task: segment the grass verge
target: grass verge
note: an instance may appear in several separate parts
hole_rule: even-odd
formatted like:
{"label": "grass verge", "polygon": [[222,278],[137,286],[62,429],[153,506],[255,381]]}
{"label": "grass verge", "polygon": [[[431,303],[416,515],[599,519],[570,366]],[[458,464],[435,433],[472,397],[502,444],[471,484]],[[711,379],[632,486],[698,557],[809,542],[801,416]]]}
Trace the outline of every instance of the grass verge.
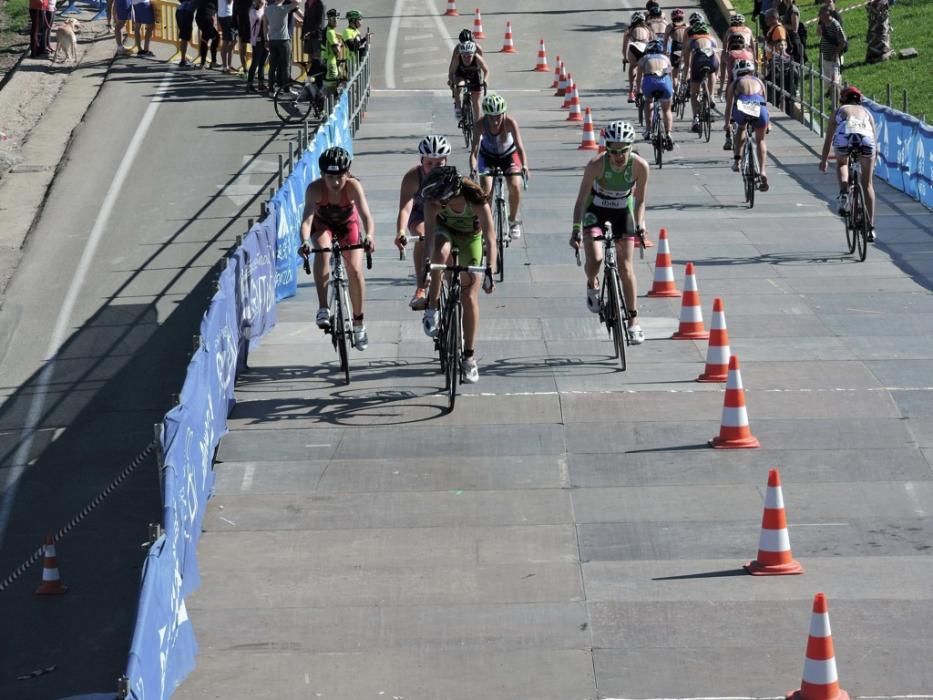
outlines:
{"label": "grass verge", "polygon": [[[901,110],[903,106],[903,90],[908,92],[908,113],[917,116],[924,115],[928,123],[933,120],[933,72],[929,67],[933,52],[933,34],[928,30],[933,24],[933,0],[898,0],[890,9],[891,35],[891,48],[895,51],[913,46],[918,52],[919,58],[904,60],[894,58],[883,63],[865,64],[868,21],[863,0],[837,0],[837,10],[842,11],[843,25],[850,44],[843,68],[843,79],[846,83],[856,85],[867,95],[872,96],[879,102],[886,103],[887,85],[891,84],[893,108]],[[816,26],[814,22],[808,25],[809,31],[807,53],[813,65],[818,66],[819,53]],[[817,18],[819,5],[806,0],[798,3],[801,13],[801,22]],[[745,14],[750,25],[753,0],[732,0],[737,11]]]}
{"label": "grass verge", "polygon": [[6,15],[6,31],[17,33],[27,30],[29,23],[28,0],[8,0],[0,5],[0,12]]}

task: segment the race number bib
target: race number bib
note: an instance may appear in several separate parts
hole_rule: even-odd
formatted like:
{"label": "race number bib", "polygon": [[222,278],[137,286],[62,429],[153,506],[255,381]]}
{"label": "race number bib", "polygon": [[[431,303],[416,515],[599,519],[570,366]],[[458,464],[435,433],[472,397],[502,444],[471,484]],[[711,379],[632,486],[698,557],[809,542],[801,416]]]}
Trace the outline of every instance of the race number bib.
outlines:
{"label": "race number bib", "polygon": [[601,208],[616,209],[622,209],[628,207],[628,198],[606,198],[598,196],[594,196],[593,201],[594,205]]}
{"label": "race number bib", "polygon": [[639,52],[644,53],[646,46],[646,42],[638,41],[632,41],[629,45]]}
{"label": "race number bib", "polygon": [[703,48],[699,51],[703,54],[708,57],[712,57],[714,54],[714,50],[711,48],[706,47],[708,48]]}
{"label": "race number bib", "polygon": [[740,100],[736,104],[736,108],[742,113],[752,118],[759,119],[761,112],[761,105],[758,103]]}
{"label": "race number bib", "polygon": [[845,123],[845,131],[847,135],[872,136],[873,132],[869,121],[865,119],[854,117],[849,117]]}

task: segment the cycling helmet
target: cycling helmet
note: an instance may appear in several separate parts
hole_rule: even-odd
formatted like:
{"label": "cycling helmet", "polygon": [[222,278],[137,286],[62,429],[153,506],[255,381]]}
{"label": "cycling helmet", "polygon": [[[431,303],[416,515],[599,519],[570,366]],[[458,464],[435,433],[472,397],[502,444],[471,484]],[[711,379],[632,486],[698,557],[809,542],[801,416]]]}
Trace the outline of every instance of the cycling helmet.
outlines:
{"label": "cycling helmet", "polygon": [[345,17],[348,21],[352,21],[356,20],[357,21],[362,20],[362,15],[359,11],[355,10],[350,10],[346,13]]}
{"label": "cycling helmet", "polygon": [[728,50],[740,50],[746,48],[745,37],[743,34],[733,34],[729,36],[728,45]]}
{"label": "cycling helmet", "polygon": [[452,151],[449,143],[445,136],[441,135],[428,135],[420,141],[418,149],[421,156],[426,156],[436,158],[448,157]]}
{"label": "cycling helmet", "polygon": [[481,107],[484,115],[493,116],[506,114],[507,106],[506,100],[501,95],[494,93],[488,93],[482,100]]}
{"label": "cycling helmet", "polygon": [[458,49],[459,54],[463,55],[466,54],[476,54],[476,44],[472,41],[464,41],[459,44]]}
{"label": "cycling helmet", "polygon": [[617,120],[609,123],[605,128],[604,137],[606,143],[615,142],[627,144],[633,144],[636,138],[635,130],[631,123],[621,120]]}
{"label": "cycling helmet", "polygon": [[646,54],[664,54],[664,44],[663,40],[659,39],[654,39],[647,43],[645,51]]}
{"label": "cycling helmet", "polygon": [[659,3],[654,0],[648,0],[650,1],[646,4],[646,8],[649,16],[653,17],[657,17],[661,16],[662,12]]}
{"label": "cycling helmet", "polygon": [[327,18],[335,18],[339,17],[339,11],[333,8],[327,10],[326,15]]}
{"label": "cycling helmet", "polygon": [[847,86],[840,92],[840,104],[860,104],[862,100],[862,94],[859,89],[853,86]]}
{"label": "cycling helmet", "polygon": [[699,12],[693,11],[689,16],[689,23],[692,24],[698,21],[703,21],[703,16]]}
{"label": "cycling helmet", "polygon": [[422,186],[421,192],[424,200],[448,200],[460,193],[462,186],[461,178],[455,166],[441,166],[433,169],[427,176]]}
{"label": "cycling helmet", "polygon": [[640,11],[635,11],[631,16],[630,22],[630,26],[645,22],[645,14]]}
{"label": "cycling helmet", "polygon": [[460,33],[458,38],[460,43],[467,42],[472,42],[474,37],[472,31],[469,29],[463,29]]}
{"label": "cycling helmet", "polygon": [[745,19],[744,15],[740,14],[736,14],[731,16],[730,21],[730,26],[741,26],[745,24]]}
{"label": "cycling helmet", "polygon": [[685,14],[683,9],[678,8],[672,11],[671,16],[672,21],[683,21]]}
{"label": "cycling helmet", "polygon": [[339,174],[346,173],[350,168],[352,162],[352,158],[346,150],[340,147],[330,147],[321,154],[318,161],[321,172],[331,174]]}
{"label": "cycling helmet", "polygon": [[736,61],[733,68],[733,76],[736,78],[743,75],[754,75],[755,71],[755,64],[753,61],[746,59],[741,59]]}
{"label": "cycling helmet", "polygon": [[701,21],[691,25],[688,31],[693,34],[708,34],[709,30],[709,26],[704,22]]}

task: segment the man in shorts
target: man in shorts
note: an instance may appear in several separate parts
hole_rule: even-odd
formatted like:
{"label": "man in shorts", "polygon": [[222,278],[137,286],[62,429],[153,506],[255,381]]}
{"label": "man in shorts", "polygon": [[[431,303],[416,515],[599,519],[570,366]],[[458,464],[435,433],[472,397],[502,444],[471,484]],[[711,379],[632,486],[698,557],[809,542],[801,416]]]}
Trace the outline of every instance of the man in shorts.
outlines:
{"label": "man in shorts", "polygon": [[127,49],[123,45],[127,35],[124,31],[126,22],[132,20],[133,4],[132,0],[115,0],[114,7],[116,18],[114,29],[114,36],[117,47],[116,56],[123,56],[130,55],[131,51]]}
{"label": "man in shorts", "polygon": [[195,13],[198,8],[200,0],[183,0],[179,5],[175,12],[176,21],[180,42],[179,52],[181,57],[179,64],[179,68],[193,68],[193,63],[187,60],[187,50],[192,38],[194,19]]}
{"label": "man in shorts", "polygon": [[150,51],[150,44],[153,32],[155,21],[154,12],[150,0],[132,0],[133,6],[135,45],[137,55],[145,57],[154,57],[154,53]]}

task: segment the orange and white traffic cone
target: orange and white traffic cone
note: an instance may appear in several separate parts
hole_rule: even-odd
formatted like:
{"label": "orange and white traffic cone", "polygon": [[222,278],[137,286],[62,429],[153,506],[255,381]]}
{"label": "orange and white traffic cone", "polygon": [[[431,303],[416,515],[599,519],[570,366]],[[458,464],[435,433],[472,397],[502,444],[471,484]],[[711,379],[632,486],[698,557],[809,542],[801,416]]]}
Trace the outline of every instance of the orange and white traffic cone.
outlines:
{"label": "orange and white traffic cone", "polygon": [[590,108],[586,106],[584,120],[583,124],[582,139],[580,146],[578,146],[578,150],[598,150],[598,145],[595,138],[595,133],[592,121],[592,117]]}
{"label": "orange and white traffic cone", "polygon": [[727,384],[725,394],[719,435],[710,440],[710,445],[715,448],[733,449],[742,448],[760,448],[760,443],[751,433],[749,425],[738,358],[735,354],[730,357]]}
{"label": "orange and white traffic cone", "polygon": [[747,563],[743,566],[749,574],[756,575],[783,575],[802,574],[805,569],[793,558],[790,545],[779,473],[777,469],[770,469],[765,498],[758,552],[756,560]]}
{"label": "orange and white traffic cone", "polygon": [[61,581],[57,565],[57,557],[55,545],[52,535],[48,535],[43,546],[43,553],[44,559],[43,563],[42,582],[39,587],[35,590],[34,594],[47,596],[64,594],[69,590]]}
{"label": "orange and white traffic cone", "polygon": [[731,353],[729,345],[728,332],[724,312],[723,300],[717,296],[714,301],[709,340],[707,352],[705,370],[697,377],[696,382],[725,382],[728,377],[728,364]]}
{"label": "orange and white traffic cone", "polygon": [[540,39],[536,65],[534,69],[535,72],[549,72],[550,70],[547,61],[545,43],[543,39]]}
{"label": "orange and white traffic cone", "polygon": [[560,82],[560,77],[562,62],[559,55],[555,59],[554,80],[550,87],[555,88],[559,88]]}
{"label": "orange and white traffic cone", "polygon": [[460,16],[456,8],[455,0],[447,0],[447,7],[444,16]]}
{"label": "orange and white traffic cone", "polygon": [[693,262],[688,262],[686,268],[684,289],[682,299],[679,328],[671,337],[672,339],[693,340],[709,338],[709,334],[705,329],[702,316],[702,311]]}
{"label": "orange and white traffic cone", "polygon": [[[676,288],[667,233],[666,229],[662,228],[659,235],[658,249],[656,258],[654,279],[651,290],[646,293],[648,297],[681,297],[681,292]],[[600,146],[601,151],[605,149],[604,138]]]}
{"label": "orange and white traffic cone", "polygon": [[823,593],[817,593],[814,598],[802,680],[800,689],[785,696],[790,700],[849,700],[849,694],[839,686],[838,674],[835,662],[834,651],[826,597]]}
{"label": "orange and white traffic cone", "polygon": [[572,73],[568,72],[567,75],[567,83],[564,95],[565,98],[561,107],[563,109],[569,109],[575,86]]}
{"label": "orange and white traffic cone", "polygon": [[474,39],[485,39],[486,36],[483,30],[481,14],[479,8],[476,8],[475,11],[473,23],[473,28],[472,32]]}
{"label": "orange and white traffic cone", "polygon": [[566,70],[565,64],[561,61],[560,66],[560,76],[558,86],[554,96],[565,97],[569,84],[569,74]]}
{"label": "orange and white traffic cone", "polygon": [[573,85],[573,92],[570,105],[569,106],[569,114],[565,121],[583,121],[583,114],[582,114],[580,101],[576,85]]}
{"label": "orange and white traffic cone", "polygon": [[503,46],[500,53],[515,53],[516,51],[513,42],[512,28],[510,20],[507,20],[506,29]]}

